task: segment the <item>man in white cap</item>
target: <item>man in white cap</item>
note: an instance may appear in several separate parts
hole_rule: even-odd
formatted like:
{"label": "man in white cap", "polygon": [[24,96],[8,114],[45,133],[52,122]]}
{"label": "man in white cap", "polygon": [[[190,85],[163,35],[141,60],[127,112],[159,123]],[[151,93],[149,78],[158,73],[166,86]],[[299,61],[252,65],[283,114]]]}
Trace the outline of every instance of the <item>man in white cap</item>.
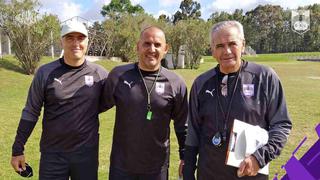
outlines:
{"label": "man in white cap", "polygon": [[74,179],[78,180],[82,179],[86,180],[97,179],[98,161],[98,148],[99,136],[98,132],[99,126],[98,114],[103,111],[100,105],[99,100],[107,73],[103,68],[95,64],[85,61],[85,54],[87,50],[88,40],[88,33],[86,28],[83,23],[77,22],[71,22],[62,26],[61,35],[61,42],[64,53],[63,57],[55,61],[44,65],[39,68],[35,75],[29,90],[27,101],[22,113],[15,140],[12,149],[12,156],[11,163],[16,172],[21,172],[25,170],[25,166],[24,146],[27,140],[35,126],[43,106],[44,108],[42,126],[42,133],[40,145],[41,156],[39,174],[39,179]]}

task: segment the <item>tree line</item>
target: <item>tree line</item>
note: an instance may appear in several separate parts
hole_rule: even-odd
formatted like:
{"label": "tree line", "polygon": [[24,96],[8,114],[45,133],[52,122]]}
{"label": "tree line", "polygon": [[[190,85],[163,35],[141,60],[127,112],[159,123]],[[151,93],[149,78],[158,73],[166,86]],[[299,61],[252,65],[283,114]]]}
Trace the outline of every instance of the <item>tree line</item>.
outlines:
{"label": "tree line", "polygon": [[[100,13],[104,16],[104,20],[100,22],[95,22],[89,28],[90,37],[89,40],[89,49],[88,54],[93,55],[111,57],[119,57],[124,61],[137,61],[136,44],[141,30],[148,25],[155,25],[160,27],[165,30],[167,42],[170,46],[170,51],[173,55],[173,63],[176,67],[179,50],[182,46],[186,52],[185,61],[187,68],[197,68],[202,55],[210,53],[209,33],[210,29],[215,23],[226,20],[236,20],[242,23],[244,27],[245,36],[247,45],[254,49],[258,53],[271,53],[319,51],[320,43],[320,4],[315,4],[297,8],[311,11],[310,20],[310,30],[301,35],[291,30],[291,10],[275,5],[260,5],[249,11],[245,12],[241,9],[236,9],[233,13],[223,12],[213,12],[209,18],[205,20],[201,18],[201,3],[191,0],[185,0],[181,1],[178,11],[171,16],[163,14],[156,18],[146,12],[141,5],[132,5],[130,0],[112,0],[109,4],[103,6]],[[56,15],[49,15],[39,16],[38,0],[12,0],[9,2],[4,0],[0,0],[0,28],[12,38],[13,49],[21,63],[32,64],[31,68],[36,67],[40,55],[29,55],[23,52],[30,52],[37,51],[38,54],[43,54],[50,44],[59,42],[59,21]],[[25,50],[18,50],[23,46],[32,46],[33,48],[25,48]],[[49,33],[53,34],[54,42],[51,42]],[[30,68],[29,65],[23,65],[24,70]],[[27,73],[31,75],[34,71],[28,69]],[[21,24],[22,18],[27,20]]]}
{"label": "tree line", "polygon": [[[135,60],[135,43],[139,35],[140,30],[147,24],[154,24],[162,27],[165,31],[167,36],[167,40],[171,47],[171,52],[174,58],[174,66],[178,55],[179,47],[183,45],[186,49],[188,54],[186,63],[187,67],[193,68],[198,66],[201,56],[209,51],[209,35],[210,27],[218,22],[226,20],[237,20],[243,24],[246,40],[246,44],[259,53],[307,52],[315,51],[319,51],[320,43],[320,4],[316,4],[298,8],[299,10],[311,10],[310,21],[310,30],[303,34],[299,34],[293,31],[291,27],[291,10],[275,5],[260,5],[249,11],[245,12],[241,9],[236,9],[233,13],[221,12],[213,12],[207,20],[201,19],[201,3],[191,0],[181,0],[180,9],[170,17],[164,14],[160,15],[157,19],[146,13],[140,5],[133,6],[129,0],[112,0],[110,4],[103,6],[101,13],[106,19],[101,23],[96,23],[97,28],[93,27],[92,32],[98,36],[93,39],[93,43],[103,45],[102,47],[96,46],[92,46],[92,48],[104,49],[100,51],[96,49],[92,50],[93,53],[100,53],[100,55],[113,56],[121,57],[125,61]],[[98,35],[96,29],[101,29]]]}

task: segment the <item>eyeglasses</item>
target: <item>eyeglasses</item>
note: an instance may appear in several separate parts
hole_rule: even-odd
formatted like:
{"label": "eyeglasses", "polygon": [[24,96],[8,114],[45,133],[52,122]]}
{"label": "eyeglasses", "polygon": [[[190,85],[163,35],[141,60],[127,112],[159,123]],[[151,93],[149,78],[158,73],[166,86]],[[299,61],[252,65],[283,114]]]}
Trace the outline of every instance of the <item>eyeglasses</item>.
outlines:
{"label": "eyeglasses", "polygon": [[223,96],[227,96],[228,93],[227,90],[228,89],[227,86],[228,75],[225,75],[222,80],[220,87],[221,87],[221,93]]}

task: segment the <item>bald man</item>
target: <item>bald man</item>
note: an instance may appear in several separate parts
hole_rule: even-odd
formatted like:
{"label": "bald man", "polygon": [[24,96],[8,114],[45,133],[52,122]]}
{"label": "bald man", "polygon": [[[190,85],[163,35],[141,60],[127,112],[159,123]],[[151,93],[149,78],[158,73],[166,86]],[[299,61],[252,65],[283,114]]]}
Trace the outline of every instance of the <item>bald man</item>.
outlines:
{"label": "bald man", "polygon": [[186,134],[186,125],[188,109],[186,85],[182,79],[174,73],[161,66],[161,61],[167,52],[169,47],[166,43],[164,32],[160,28],[153,26],[145,28],[141,33],[137,46],[137,50],[139,61],[136,63],[115,67],[109,74],[106,84],[104,101],[109,109],[116,105],[116,112],[111,159],[109,180],[168,180],[170,136],[170,120],[174,119],[174,127],[179,144],[180,164],[180,175],[183,163],[184,145]]}

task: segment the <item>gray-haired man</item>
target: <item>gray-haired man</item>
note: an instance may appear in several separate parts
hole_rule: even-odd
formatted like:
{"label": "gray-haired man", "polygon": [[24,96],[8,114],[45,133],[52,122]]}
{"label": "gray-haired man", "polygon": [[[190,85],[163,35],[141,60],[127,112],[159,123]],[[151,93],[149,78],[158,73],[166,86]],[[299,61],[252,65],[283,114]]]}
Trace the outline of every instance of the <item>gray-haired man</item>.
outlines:
{"label": "gray-haired man", "polygon": [[[202,74],[194,81],[190,95],[190,118],[186,143],[184,175],[185,180],[195,180],[194,173],[197,168],[197,180],[203,180],[226,179],[230,180],[235,179],[244,179],[267,180],[268,176],[257,173],[259,169],[263,167],[268,163],[279,155],[281,150],[285,144],[291,129],[291,123],[287,109],[283,90],[278,77],[272,69],[253,63],[241,60],[241,55],[244,51],[245,47],[245,42],[242,24],[236,21],[224,21],[214,25],[211,32],[211,49],[213,57],[220,63],[214,68]],[[257,125],[265,129],[269,132],[269,139],[267,144],[257,150],[252,154],[244,159],[239,168],[237,168],[225,165],[228,142],[234,119],[240,120],[253,125]],[[197,163],[197,156],[199,153],[199,158]]]}

